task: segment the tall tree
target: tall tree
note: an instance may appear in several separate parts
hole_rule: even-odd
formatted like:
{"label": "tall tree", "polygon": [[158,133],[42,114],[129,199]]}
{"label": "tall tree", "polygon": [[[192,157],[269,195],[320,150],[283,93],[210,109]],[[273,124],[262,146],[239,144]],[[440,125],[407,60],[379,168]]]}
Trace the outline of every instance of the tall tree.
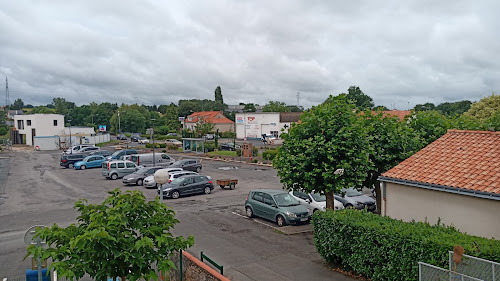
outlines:
{"label": "tall tree", "polygon": [[[122,105],[117,112],[115,112],[110,121],[112,128],[111,126],[111,131],[118,132],[120,128],[122,132],[138,133],[136,132],[144,133],[146,128],[146,124],[147,120],[146,119],[136,106],[132,106]],[[118,111],[120,115],[118,118]]]}
{"label": "tall tree", "polygon": [[469,110],[471,106],[472,102],[471,102],[467,100],[462,100],[464,101],[454,102],[452,103],[448,102],[442,103],[437,106],[436,106],[435,110],[436,110],[442,114],[448,116],[456,116],[461,115]]}
{"label": "tall tree", "polygon": [[425,146],[442,136],[451,128],[451,124],[449,119],[445,116],[436,111],[419,111],[421,112],[416,112],[408,117],[407,122],[408,126],[414,130],[419,133],[422,138],[423,146]]}
{"label": "tall tree", "polygon": [[14,101],[14,102],[10,107],[10,109],[15,110],[22,110],[24,107],[24,101],[23,103],[22,99],[19,98]]}
{"label": "tall tree", "polygon": [[353,101],[357,108],[362,109],[370,108],[370,109],[374,107],[374,103],[372,98],[361,91],[359,87],[355,86],[351,86],[348,90],[347,99]]}
{"label": "tall tree", "polygon": [[47,242],[47,249],[34,245],[28,246],[26,258],[30,254],[36,256],[41,255],[42,259],[52,258],[51,268],[57,271],[58,276],[77,280],[87,274],[96,280],[106,280],[110,277],[134,281],[139,279],[152,280],[158,280],[153,264],[162,272],[167,272],[175,266],[169,259],[171,255],[194,245],[194,239],[191,235],[186,239],[180,236],[176,237],[170,232],[179,221],[175,217],[175,213],[158,199],[149,201],[140,191],[129,191],[122,193],[118,188],[108,193],[111,195],[100,204],[88,204],[86,200],[80,200],[75,203],[75,208],[80,214],[77,218],[78,223],[63,228],[55,224],[49,228],[38,228],[34,234]]}
{"label": "tall tree", "polygon": [[59,114],[67,115],[75,106],[75,103],[67,101],[65,100],[67,99],[63,98],[58,97],[53,99],[53,104],[56,110],[56,113]]}
{"label": "tall tree", "polygon": [[243,109],[243,112],[256,112],[256,109],[254,104],[252,103],[248,103],[247,105],[246,103]]}
{"label": "tall tree", "polygon": [[218,86],[217,87],[215,90],[215,102],[220,104],[224,104],[223,98],[221,90],[221,88],[222,87]]}
{"label": "tall tree", "polygon": [[270,101],[270,102],[263,106],[262,112],[290,112],[290,108],[283,102],[275,101]]}
{"label": "tall tree", "polygon": [[475,103],[471,105],[470,109],[464,114],[478,119],[482,121],[487,120],[499,112],[500,112],[500,95],[491,94],[493,95],[486,97]]}
{"label": "tall tree", "polygon": [[360,188],[368,172],[373,166],[369,158],[372,153],[369,136],[366,129],[353,104],[348,101],[345,93],[335,97],[330,96],[324,103],[305,112],[301,116],[301,123],[293,123],[288,133],[281,134],[284,142],[273,162],[274,167],[277,168],[280,179],[286,189],[299,189],[309,192],[314,192],[325,194],[327,198],[327,208],[333,209],[334,203],[333,194],[339,192],[342,188],[351,187]]}
{"label": "tall tree", "polygon": [[414,108],[415,111],[426,111],[433,110],[435,109],[435,105],[432,103],[426,103],[424,104],[417,104]]}

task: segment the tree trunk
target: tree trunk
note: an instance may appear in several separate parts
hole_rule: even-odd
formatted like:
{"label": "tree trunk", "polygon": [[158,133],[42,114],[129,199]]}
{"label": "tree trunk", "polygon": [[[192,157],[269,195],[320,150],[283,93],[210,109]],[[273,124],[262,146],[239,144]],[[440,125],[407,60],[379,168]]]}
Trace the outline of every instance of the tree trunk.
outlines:
{"label": "tree trunk", "polygon": [[380,184],[378,181],[375,185],[376,201],[376,207],[377,205],[376,212],[377,214],[381,214],[382,200],[382,196],[381,191]]}
{"label": "tree trunk", "polygon": [[326,195],[326,207],[327,209],[331,209],[334,210],[334,193],[330,191],[331,192],[326,192],[325,197]]}

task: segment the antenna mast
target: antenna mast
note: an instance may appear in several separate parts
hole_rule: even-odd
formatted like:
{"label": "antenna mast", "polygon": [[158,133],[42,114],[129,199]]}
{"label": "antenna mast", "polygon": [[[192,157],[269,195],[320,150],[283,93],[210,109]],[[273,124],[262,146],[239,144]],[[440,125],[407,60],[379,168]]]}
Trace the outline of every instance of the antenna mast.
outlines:
{"label": "antenna mast", "polygon": [[8,84],[8,80],[6,76],[6,107],[8,107],[10,103],[9,91]]}
{"label": "antenna mast", "polygon": [[297,92],[297,96],[296,94],[297,100],[297,107],[300,107],[300,92]]}

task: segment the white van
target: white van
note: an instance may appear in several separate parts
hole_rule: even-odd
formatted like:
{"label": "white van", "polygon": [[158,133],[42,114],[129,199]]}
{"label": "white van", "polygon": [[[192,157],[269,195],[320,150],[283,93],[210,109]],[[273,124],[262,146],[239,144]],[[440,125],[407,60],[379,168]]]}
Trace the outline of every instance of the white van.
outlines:
{"label": "white van", "polygon": [[[132,162],[139,166],[141,166],[153,164],[153,153],[148,153],[146,154],[139,154],[127,155],[123,156],[123,160],[127,160]],[[165,153],[155,153],[155,158],[154,160],[155,164],[163,166],[168,166],[175,162],[175,159],[172,158]]]}
{"label": "white van", "polygon": [[65,153],[68,154],[76,153],[80,151],[79,150],[85,147],[95,147],[95,145],[93,144],[81,144],[79,145],[75,145],[70,148],[69,148],[63,152]]}

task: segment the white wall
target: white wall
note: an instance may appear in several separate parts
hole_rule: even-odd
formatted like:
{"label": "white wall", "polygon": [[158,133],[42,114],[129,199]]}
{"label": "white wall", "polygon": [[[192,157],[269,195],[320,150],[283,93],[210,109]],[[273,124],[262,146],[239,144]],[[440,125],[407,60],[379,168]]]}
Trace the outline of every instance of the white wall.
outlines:
{"label": "white wall", "polygon": [[[30,114],[26,115],[14,115],[14,125],[21,135],[26,135],[26,145],[33,145],[32,136],[32,129],[35,129],[35,136],[54,136],[59,135],[63,132],[64,128],[64,115],[56,114]],[[19,128],[18,120],[22,120],[24,128]],[[31,125],[28,125],[28,120],[31,120]],[[54,125],[54,120],[57,120],[57,125]]]}
{"label": "white wall", "polygon": [[59,150],[59,137],[57,136],[35,136],[34,139],[34,147],[38,146],[40,151],[41,150]]}
{"label": "white wall", "polygon": [[271,131],[277,131],[280,136],[281,130],[285,124],[288,124],[288,128],[290,123],[280,123],[280,113],[272,112],[259,112],[261,113],[253,112],[247,113],[235,113],[237,139],[250,138],[261,138],[262,134],[271,134]]}
{"label": "white wall", "polygon": [[469,234],[491,238],[500,239],[500,200],[486,199],[470,196],[432,190],[416,187],[402,185],[391,183],[386,183],[386,198],[382,200],[382,215],[388,216],[395,219],[423,221],[427,220],[431,224],[436,224],[440,217],[441,222],[447,225],[453,224],[458,229]]}
{"label": "white wall", "polygon": [[69,135],[71,132],[71,135],[90,136],[94,134],[95,134],[95,129],[92,127],[75,127],[71,126],[73,127],[65,127],[64,129],[64,133],[65,135]]}
{"label": "white wall", "polygon": [[80,137],[81,144],[95,144],[99,143],[108,142],[110,141],[110,135],[108,134],[99,134],[95,136]]}

